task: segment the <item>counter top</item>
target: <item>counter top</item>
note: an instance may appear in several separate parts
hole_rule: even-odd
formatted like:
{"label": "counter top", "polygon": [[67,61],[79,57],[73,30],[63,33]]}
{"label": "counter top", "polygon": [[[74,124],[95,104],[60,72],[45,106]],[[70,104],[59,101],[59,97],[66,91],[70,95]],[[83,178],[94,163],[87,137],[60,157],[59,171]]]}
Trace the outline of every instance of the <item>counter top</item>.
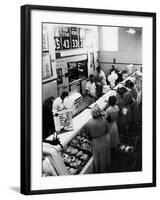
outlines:
{"label": "counter top", "polygon": [[[91,109],[86,108],[86,109],[74,118],[73,119],[73,128],[74,130],[59,134],[58,136],[62,145],[64,146],[79,132],[81,128],[83,128],[84,125],[92,118],[91,113]],[[49,136],[46,140],[50,140],[50,142],[53,138],[53,134]],[[58,146],[57,148],[59,148]],[[56,149],[56,146],[55,147]]]}

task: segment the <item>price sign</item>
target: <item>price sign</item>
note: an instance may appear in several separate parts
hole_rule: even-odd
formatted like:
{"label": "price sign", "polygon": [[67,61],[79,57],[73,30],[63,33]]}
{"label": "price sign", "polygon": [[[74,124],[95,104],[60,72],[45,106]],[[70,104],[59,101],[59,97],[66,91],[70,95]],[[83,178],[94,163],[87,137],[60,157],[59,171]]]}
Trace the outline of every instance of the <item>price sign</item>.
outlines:
{"label": "price sign", "polygon": [[70,32],[69,27],[62,27],[61,30],[62,44],[62,48],[65,49],[70,49],[71,48],[70,41]]}
{"label": "price sign", "polygon": [[80,48],[83,48],[84,46],[84,38],[80,38]]}
{"label": "price sign", "polygon": [[84,29],[80,28],[80,40],[79,47],[82,48],[86,45],[84,45],[85,39],[85,33]]}
{"label": "price sign", "polygon": [[63,49],[70,49],[71,48],[70,45],[70,40],[69,39],[71,38],[66,37],[62,37],[62,41]]}
{"label": "price sign", "polygon": [[55,46],[55,50],[61,50],[62,48],[61,40],[60,35],[60,31],[61,31],[59,26],[55,26],[54,29],[54,36]]}
{"label": "price sign", "polygon": [[73,27],[71,27],[71,40],[72,48],[75,49],[75,48],[79,48],[79,28]]}
{"label": "price sign", "polygon": [[61,50],[62,48],[61,41],[60,37],[54,37],[55,43],[55,50]]}

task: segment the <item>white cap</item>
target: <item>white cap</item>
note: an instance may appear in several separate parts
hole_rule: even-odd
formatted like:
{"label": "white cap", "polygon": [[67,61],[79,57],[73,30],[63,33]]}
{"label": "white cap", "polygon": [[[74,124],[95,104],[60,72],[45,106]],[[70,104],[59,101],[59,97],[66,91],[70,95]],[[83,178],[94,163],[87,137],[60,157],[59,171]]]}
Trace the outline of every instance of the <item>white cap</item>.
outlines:
{"label": "white cap", "polygon": [[66,97],[64,100],[64,107],[67,109],[72,109],[74,104],[74,103],[71,99],[70,97]]}

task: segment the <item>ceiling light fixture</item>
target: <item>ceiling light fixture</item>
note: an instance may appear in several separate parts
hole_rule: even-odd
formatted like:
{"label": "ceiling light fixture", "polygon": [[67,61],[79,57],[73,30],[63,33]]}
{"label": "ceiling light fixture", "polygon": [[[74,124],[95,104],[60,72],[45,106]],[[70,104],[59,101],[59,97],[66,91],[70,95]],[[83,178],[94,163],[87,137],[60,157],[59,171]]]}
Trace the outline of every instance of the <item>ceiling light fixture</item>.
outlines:
{"label": "ceiling light fixture", "polygon": [[125,31],[131,34],[135,34],[137,32],[132,28],[130,28]]}

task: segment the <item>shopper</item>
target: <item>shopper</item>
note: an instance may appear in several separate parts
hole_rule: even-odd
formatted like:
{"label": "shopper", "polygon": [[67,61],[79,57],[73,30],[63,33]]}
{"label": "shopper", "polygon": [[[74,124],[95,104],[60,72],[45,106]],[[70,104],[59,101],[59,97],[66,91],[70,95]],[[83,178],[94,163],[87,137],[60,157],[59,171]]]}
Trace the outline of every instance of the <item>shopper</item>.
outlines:
{"label": "shopper", "polygon": [[135,100],[136,102],[137,96],[138,93],[133,81],[129,80],[128,79],[125,83],[125,85],[128,90],[131,94],[134,102]]}
{"label": "shopper", "polygon": [[91,113],[93,118],[87,123],[86,128],[86,132],[90,138],[91,139],[92,149],[94,169],[93,168],[94,173],[106,173],[110,165],[110,142],[108,129],[107,125],[106,120],[102,118],[100,108],[96,106],[92,109]]}
{"label": "shopper", "polygon": [[130,80],[126,81],[126,85],[125,83],[127,89],[130,94],[132,98],[131,109],[132,117],[131,115],[132,119],[130,120],[132,120],[132,124],[134,127],[134,123],[136,123],[138,115],[138,109],[137,98],[138,92],[136,88],[134,83]]}
{"label": "shopper", "polygon": [[119,134],[117,125],[117,121],[119,109],[117,105],[116,104],[116,100],[117,102],[116,96],[110,96],[108,101],[109,105],[109,106],[106,111],[106,114],[108,123],[110,138],[110,145],[111,149],[115,149],[119,143]]}
{"label": "shopper", "polygon": [[129,93],[125,87],[121,87],[123,88],[118,88],[117,91],[117,104],[119,108],[119,110],[118,121],[117,121],[119,133],[122,135],[127,135],[129,133],[129,129],[131,124],[131,105],[133,101],[132,100],[131,94]]}

